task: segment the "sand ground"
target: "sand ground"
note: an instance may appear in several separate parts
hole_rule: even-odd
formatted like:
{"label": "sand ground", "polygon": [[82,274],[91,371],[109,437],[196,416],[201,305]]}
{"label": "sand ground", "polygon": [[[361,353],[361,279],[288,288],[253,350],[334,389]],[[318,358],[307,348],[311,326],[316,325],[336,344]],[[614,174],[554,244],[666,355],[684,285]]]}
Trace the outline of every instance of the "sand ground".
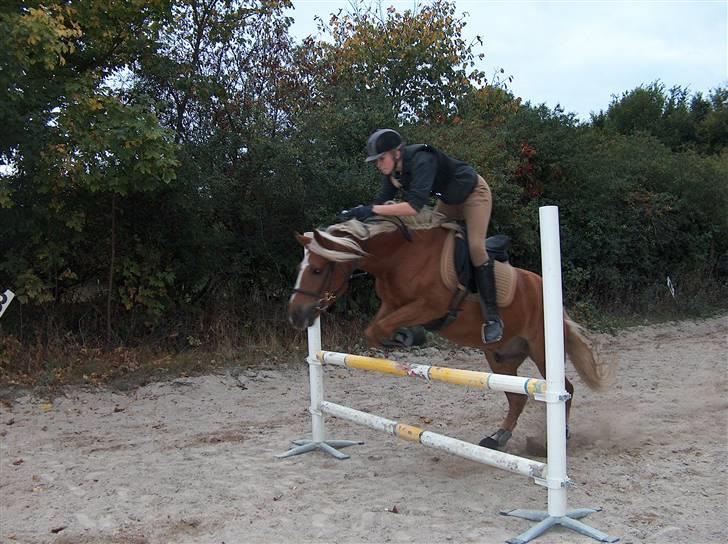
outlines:
{"label": "sand ground", "polygon": [[[530,522],[498,515],[499,511],[519,508],[546,509],[546,490],[526,478],[455,457],[336,419],[326,419],[330,438],[362,439],[366,444],[347,449],[352,457],[342,462],[317,453],[281,460],[272,456],[288,448],[291,439],[310,436],[307,366],[302,362],[275,366],[264,361],[257,367],[151,384],[128,392],[73,387],[51,400],[29,392],[0,405],[0,540],[4,543],[396,543],[501,542],[529,528]],[[728,543],[728,316],[630,329],[613,336],[599,335],[605,354],[619,360],[618,382],[605,393],[587,391],[569,364],[566,369],[576,386],[571,425],[568,473],[576,485],[569,492],[570,507],[603,507],[585,521],[627,543]],[[326,399],[475,443],[497,428],[506,411],[505,395],[341,369],[326,369]],[[485,371],[484,359],[477,351],[426,349],[391,354],[394,359]],[[545,411],[541,403],[529,402],[507,451],[526,456],[526,440],[543,434]],[[541,543],[590,542],[587,538],[558,528],[536,541]],[[524,376],[536,372],[530,361],[522,366]]]}

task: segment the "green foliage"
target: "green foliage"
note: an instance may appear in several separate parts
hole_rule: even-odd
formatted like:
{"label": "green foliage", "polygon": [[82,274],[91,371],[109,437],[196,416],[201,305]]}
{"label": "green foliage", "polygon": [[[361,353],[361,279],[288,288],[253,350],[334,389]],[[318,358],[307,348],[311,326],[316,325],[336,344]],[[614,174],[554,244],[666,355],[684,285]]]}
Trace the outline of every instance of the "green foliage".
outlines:
{"label": "green foliage", "polygon": [[633,90],[626,92],[619,98],[615,97],[606,112],[593,117],[593,123],[597,126],[626,135],[642,132],[651,134],[673,150],[678,151],[689,148],[702,153],[712,154],[721,152],[728,144],[728,89],[718,88],[711,92],[707,100],[699,93],[690,98],[688,90],[677,86],[666,91],[664,85],[657,81],[647,86],[640,86]]}
{"label": "green foliage", "polygon": [[[377,171],[363,160],[366,137],[378,127],[397,127],[408,142],[429,143],[473,165],[492,187],[495,203],[489,232],[509,234],[514,264],[539,270],[538,206],[556,203],[560,208],[567,305],[592,322],[605,310],[702,313],[702,302],[722,304],[728,287],[728,90],[719,87],[706,96],[655,83],[626,92],[587,124],[571,114],[519,102],[501,83],[487,83],[475,63],[483,55],[461,35],[468,18],[457,16],[454,3],[437,0],[404,11],[371,9],[362,1],[320,23],[325,39],[292,43],[288,0],[206,0],[140,1],[83,0],[78,2],[5,2],[0,10],[0,161],[8,166],[0,181],[0,288],[13,288],[19,300],[3,317],[3,324],[24,344],[48,344],[53,337],[91,344],[105,340],[108,345],[145,342],[187,349],[215,346],[215,342],[252,343],[286,327],[283,314],[301,252],[291,233],[329,225],[340,209],[369,201],[380,185]],[[377,306],[369,277],[355,281],[351,295],[333,311],[354,327]],[[677,288],[675,301],[664,286],[668,275]]]}
{"label": "green foliage", "polygon": [[485,79],[484,74],[475,68],[475,61],[484,58],[482,54],[476,55],[471,44],[465,42],[462,35],[467,20],[456,17],[454,3],[436,0],[430,4],[399,12],[391,6],[385,13],[378,13],[371,7],[365,8],[363,2],[354,3],[354,13],[332,15],[329,21],[329,30],[334,43],[324,49],[326,58],[331,66],[330,85],[344,86],[366,97],[384,92],[394,113],[404,121],[432,119],[451,113],[454,103]]}
{"label": "green foliage", "polygon": [[674,152],[656,137],[641,131],[621,135],[609,129],[577,124],[572,117],[558,110],[551,112],[542,107],[522,109],[504,128],[511,146],[521,145],[529,159],[517,169],[514,181],[524,186],[523,200],[533,198],[538,205],[555,204],[560,207],[565,282],[570,300],[589,299],[602,306],[619,305],[630,307],[645,304],[638,294],[660,284],[662,297],[667,296],[666,277],[685,286],[692,277],[718,278],[719,292],[726,284],[724,261],[728,251],[725,235],[728,230],[728,179],[726,175],[727,155],[702,157],[688,146],[679,146],[684,151]]}
{"label": "green foliage", "polygon": [[3,219],[1,223],[3,260],[0,269],[5,284],[12,284],[20,300],[28,305],[28,318],[45,315],[46,337],[54,320],[65,321],[66,302],[81,300],[96,302],[102,271],[106,270],[113,281],[118,230],[115,223],[118,210],[124,211],[124,198],[135,193],[151,193],[173,181],[177,164],[169,133],[159,125],[150,100],[140,96],[127,96],[107,86],[107,76],[121,69],[152,45],[157,36],[153,26],[164,16],[165,2],[130,2],[122,4],[98,0],[74,3],[25,4],[8,7],[2,14],[1,23],[4,35],[2,107],[0,120],[5,127],[0,156],[12,167],[2,178]]}

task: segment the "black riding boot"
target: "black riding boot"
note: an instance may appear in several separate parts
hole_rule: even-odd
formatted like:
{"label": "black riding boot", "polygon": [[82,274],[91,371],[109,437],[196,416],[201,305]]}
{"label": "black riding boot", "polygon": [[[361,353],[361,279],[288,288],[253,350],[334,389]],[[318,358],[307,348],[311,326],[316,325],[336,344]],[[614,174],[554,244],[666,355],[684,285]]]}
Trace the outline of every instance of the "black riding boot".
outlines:
{"label": "black riding boot", "polygon": [[484,322],[482,329],[481,335],[483,343],[490,343],[499,341],[502,337],[503,324],[498,314],[496,299],[496,292],[494,268],[494,262],[492,258],[488,262],[478,267],[474,268],[476,281],[480,297],[481,309],[483,314]]}

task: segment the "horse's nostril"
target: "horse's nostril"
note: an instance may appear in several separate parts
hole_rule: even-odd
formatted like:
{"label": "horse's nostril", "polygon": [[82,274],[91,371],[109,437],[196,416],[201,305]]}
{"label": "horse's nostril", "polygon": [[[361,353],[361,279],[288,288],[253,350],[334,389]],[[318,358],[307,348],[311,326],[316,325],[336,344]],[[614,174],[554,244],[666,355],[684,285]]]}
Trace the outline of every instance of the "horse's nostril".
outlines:
{"label": "horse's nostril", "polygon": [[300,307],[289,308],[289,316],[288,318],[290,323],[294,328],[301,329],[305,329],[309,324],[309,312],[306,308]]}

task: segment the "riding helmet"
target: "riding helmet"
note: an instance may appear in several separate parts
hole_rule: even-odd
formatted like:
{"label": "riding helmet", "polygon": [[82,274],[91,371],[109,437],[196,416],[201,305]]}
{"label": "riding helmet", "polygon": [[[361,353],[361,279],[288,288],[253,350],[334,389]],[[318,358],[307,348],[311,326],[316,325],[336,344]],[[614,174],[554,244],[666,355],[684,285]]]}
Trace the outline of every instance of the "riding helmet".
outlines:
{"label": "riding helmet", "polygon": [[370,162],[376,160],[386,152],[396,149],[402,144],[402,139],[400,135],[397,131],[390,129],[379,129],[369,136],[367,143],[367,155],[366,162]]}

